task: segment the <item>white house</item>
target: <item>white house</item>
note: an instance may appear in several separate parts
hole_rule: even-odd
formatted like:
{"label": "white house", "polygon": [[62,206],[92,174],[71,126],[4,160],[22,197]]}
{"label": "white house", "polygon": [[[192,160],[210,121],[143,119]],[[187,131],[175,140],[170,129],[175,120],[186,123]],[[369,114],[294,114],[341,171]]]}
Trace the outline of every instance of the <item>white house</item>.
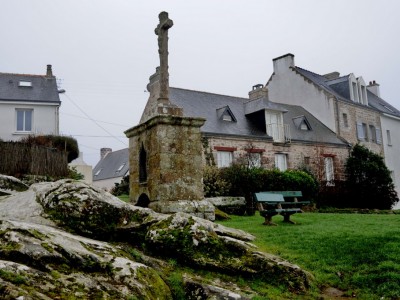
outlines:
{"label": "white house", "polygon": [[124,177],[129,174],[129,150],[130,149],[126,148],[119,150],[113,152],[111,148],[100,148],[100,161],[96,165],[93,170],[93,185],[103,189],[109,191],[115,186],[115,183],[120,183],[123,178]]}
{"label": "white house", "polygon": [[51,65],[47,65],[47,70],[46,75],[36,75],[20,74],[0,73],[0,138],[4,141],[14,141],[31,134],[50,134],[59,135],[59,109],[61,104],[55,76],[53,76]]}
{"label": "white house", "polygon": [[274,71],[267,83],[270,98],[275,102],[300,105],[310,112],[318,119],[339,136],[351,144],[359,143],[384,157],[386,165],[392,172],[392,177],[396,186],[396,191],[400,196],[400,161],[398,157],[400,150],[400,111],[381,98],[379,91],[379,85],[374,80],[367,85],[361,76],[357,77],[352,73],[342,76],[337,72],[332,72],[324,75],[320,75],[295,65],[293,54],[286,54],[273,60]]}

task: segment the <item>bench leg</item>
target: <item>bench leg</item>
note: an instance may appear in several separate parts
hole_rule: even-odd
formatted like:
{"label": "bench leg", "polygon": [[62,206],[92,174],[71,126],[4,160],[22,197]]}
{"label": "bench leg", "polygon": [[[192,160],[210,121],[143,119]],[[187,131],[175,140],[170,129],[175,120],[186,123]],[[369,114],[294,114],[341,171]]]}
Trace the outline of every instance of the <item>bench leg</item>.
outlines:
{"label": "bench leg", "polygon": [[273,213],[273,214],[264,215],[265,220],[263,224],[264,225],[273,226],[277,226],[277,224],[273,222],[272,221],[272,217],[275,215],[277,215],[277,213]]}
{"label": "bench leg", "polygon": [[283,222],[294,224],[296,224],[294,221],[290,220],[290,216],[294,213],[282,213],[282,214],[284,218]]}

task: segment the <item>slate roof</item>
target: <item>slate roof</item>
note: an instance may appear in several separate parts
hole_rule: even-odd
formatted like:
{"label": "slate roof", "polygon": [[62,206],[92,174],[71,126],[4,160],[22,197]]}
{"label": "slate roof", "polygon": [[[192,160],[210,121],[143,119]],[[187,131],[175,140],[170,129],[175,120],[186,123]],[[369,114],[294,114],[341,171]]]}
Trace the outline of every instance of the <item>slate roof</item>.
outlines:
{"label": "slate roof", "polygon": [[[47,103],[53,103],[60,104],[59,95],[55,76],[36,75],[20,74],[0,73],[0,101],[34,102]],[[20,81],[25,82],[31,82],[31,86],[19,86]]]}
{"label": "slate roof", "polygon": [[[350,75],[343,76],[339,78],[331,80],[326,79],[324,76],[320,75],[299,67],[295,67],[295,70],[303,76],[307,78],[324,90],[332,94],[340,99],[344,101],[350,102],[357,105],[364,106],[361,104],[356,103],[350,99],[350,93],[348,81]],[[373,93],[367,90],[368,106],[383,113],[384,113],[398,117],[400,117],[400,111],[381,98],[377,96]]]}
{"label": "slate roof", "polygon": [[[118,177],[124,177],[128,173],[129,169],[129,151],[128,147],[123,149],[108,153],[106,156],[97,163],[93,170],[93,181],[103,180]],[[122,165],[122,167],[119,171],[119,169]]]}
{"label": "slate roof", "polygon": [[[177,88],[170,88],[170,92],[169,96],[172,103],[183,108],[183,115],[189,117],[201,117],[206,119],[205,124],[200,128],[203,133],[215,135],[224,135],[248,137],[259,138],[273,141],[272,138],[265,133],[265,120],[260,122],[259,118],[264,116],[264,109],[270,109],[283,112],[283,121],[285,125],[289,123],[292,141],[297,141],[307,143],[313,143],[317,142],[341,145],[348,145],[344,141],[307,111],[303,108],[299,106],[275,103],[265,99],[251,101],[259,108],[249,110],[252,112],[246,115],[246,107],[248,107],[249,99],[190,90]],[[219,109],[227,106],[234,115],[236,122],[223,121],[220,115]],[[311,128],[309,131],[301,130],[297,121],[299,117],[305,117]]]}

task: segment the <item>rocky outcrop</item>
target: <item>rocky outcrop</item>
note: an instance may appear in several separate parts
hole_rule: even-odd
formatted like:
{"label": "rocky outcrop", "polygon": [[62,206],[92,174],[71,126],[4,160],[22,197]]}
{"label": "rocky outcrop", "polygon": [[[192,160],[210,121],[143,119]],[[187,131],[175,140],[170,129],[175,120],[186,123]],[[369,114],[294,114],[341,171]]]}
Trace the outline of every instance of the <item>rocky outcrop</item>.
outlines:
{"label": "rocky outcrop", "polygon": [[[0,274],[0,296],[3,285],[6,291],[13,291],[37,299],[50,299],[57,293],[79,295],[101,295],[106,299],[124,299],[132,295],[140,299],[170,299],[172,295],[162,274],[163,268],[152,259],[138,261],[129,249],[138,249],[151,256],[166,259],[173,259],[179,263],[197,269],[211,270],[244,277],[248,276],[257,277],[266,281],[278,281],[294,291],[305,291],[309,285],[310,275],[298,267],[275,256],[260,252],[251,242],[255,238],[244,231],[228,228],[212,222],[183,213],[169,215],[157,213],[150,209],[138,207],[125,203],[108,193],[87,184],[70,180],[61,180],[56,182],[39,183],[31,186],[29,190],[0,200],[0,259],[5,271]],[[202,287],[204,293],[216,293],[221,289],[221,293],[230,293],[225,288],[211,285]],[[29,291],[22,287],[33,286]],[[33,291],[41,296],[32,296]],[[46,286],[43,290],[38,287],[42,285]],[[74,281],[75,285],[67,284]]]}
{"label": "rocky outcrop", "polygon": [[29,187],[21,181],[14,177],[0,174],[0,196],[13,194],[16,192],[26,191]]}

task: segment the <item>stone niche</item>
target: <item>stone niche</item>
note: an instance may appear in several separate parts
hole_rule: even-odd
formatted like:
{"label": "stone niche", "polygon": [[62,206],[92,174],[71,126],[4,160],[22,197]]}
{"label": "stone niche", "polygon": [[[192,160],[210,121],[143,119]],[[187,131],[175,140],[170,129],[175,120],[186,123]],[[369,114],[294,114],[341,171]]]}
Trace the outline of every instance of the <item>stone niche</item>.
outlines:
{"label": "stone niche", "polygon": [[208,219],[214,219],[214,207],[208,202],[204,200],[202,174],[202,149],[200,128],[204,123],[205,119],[168,115],[158,115],[124,132],[129,139],[130,157],[130,201],[139,206],[148,207],[163,213],[171,213],[182,211]]}

